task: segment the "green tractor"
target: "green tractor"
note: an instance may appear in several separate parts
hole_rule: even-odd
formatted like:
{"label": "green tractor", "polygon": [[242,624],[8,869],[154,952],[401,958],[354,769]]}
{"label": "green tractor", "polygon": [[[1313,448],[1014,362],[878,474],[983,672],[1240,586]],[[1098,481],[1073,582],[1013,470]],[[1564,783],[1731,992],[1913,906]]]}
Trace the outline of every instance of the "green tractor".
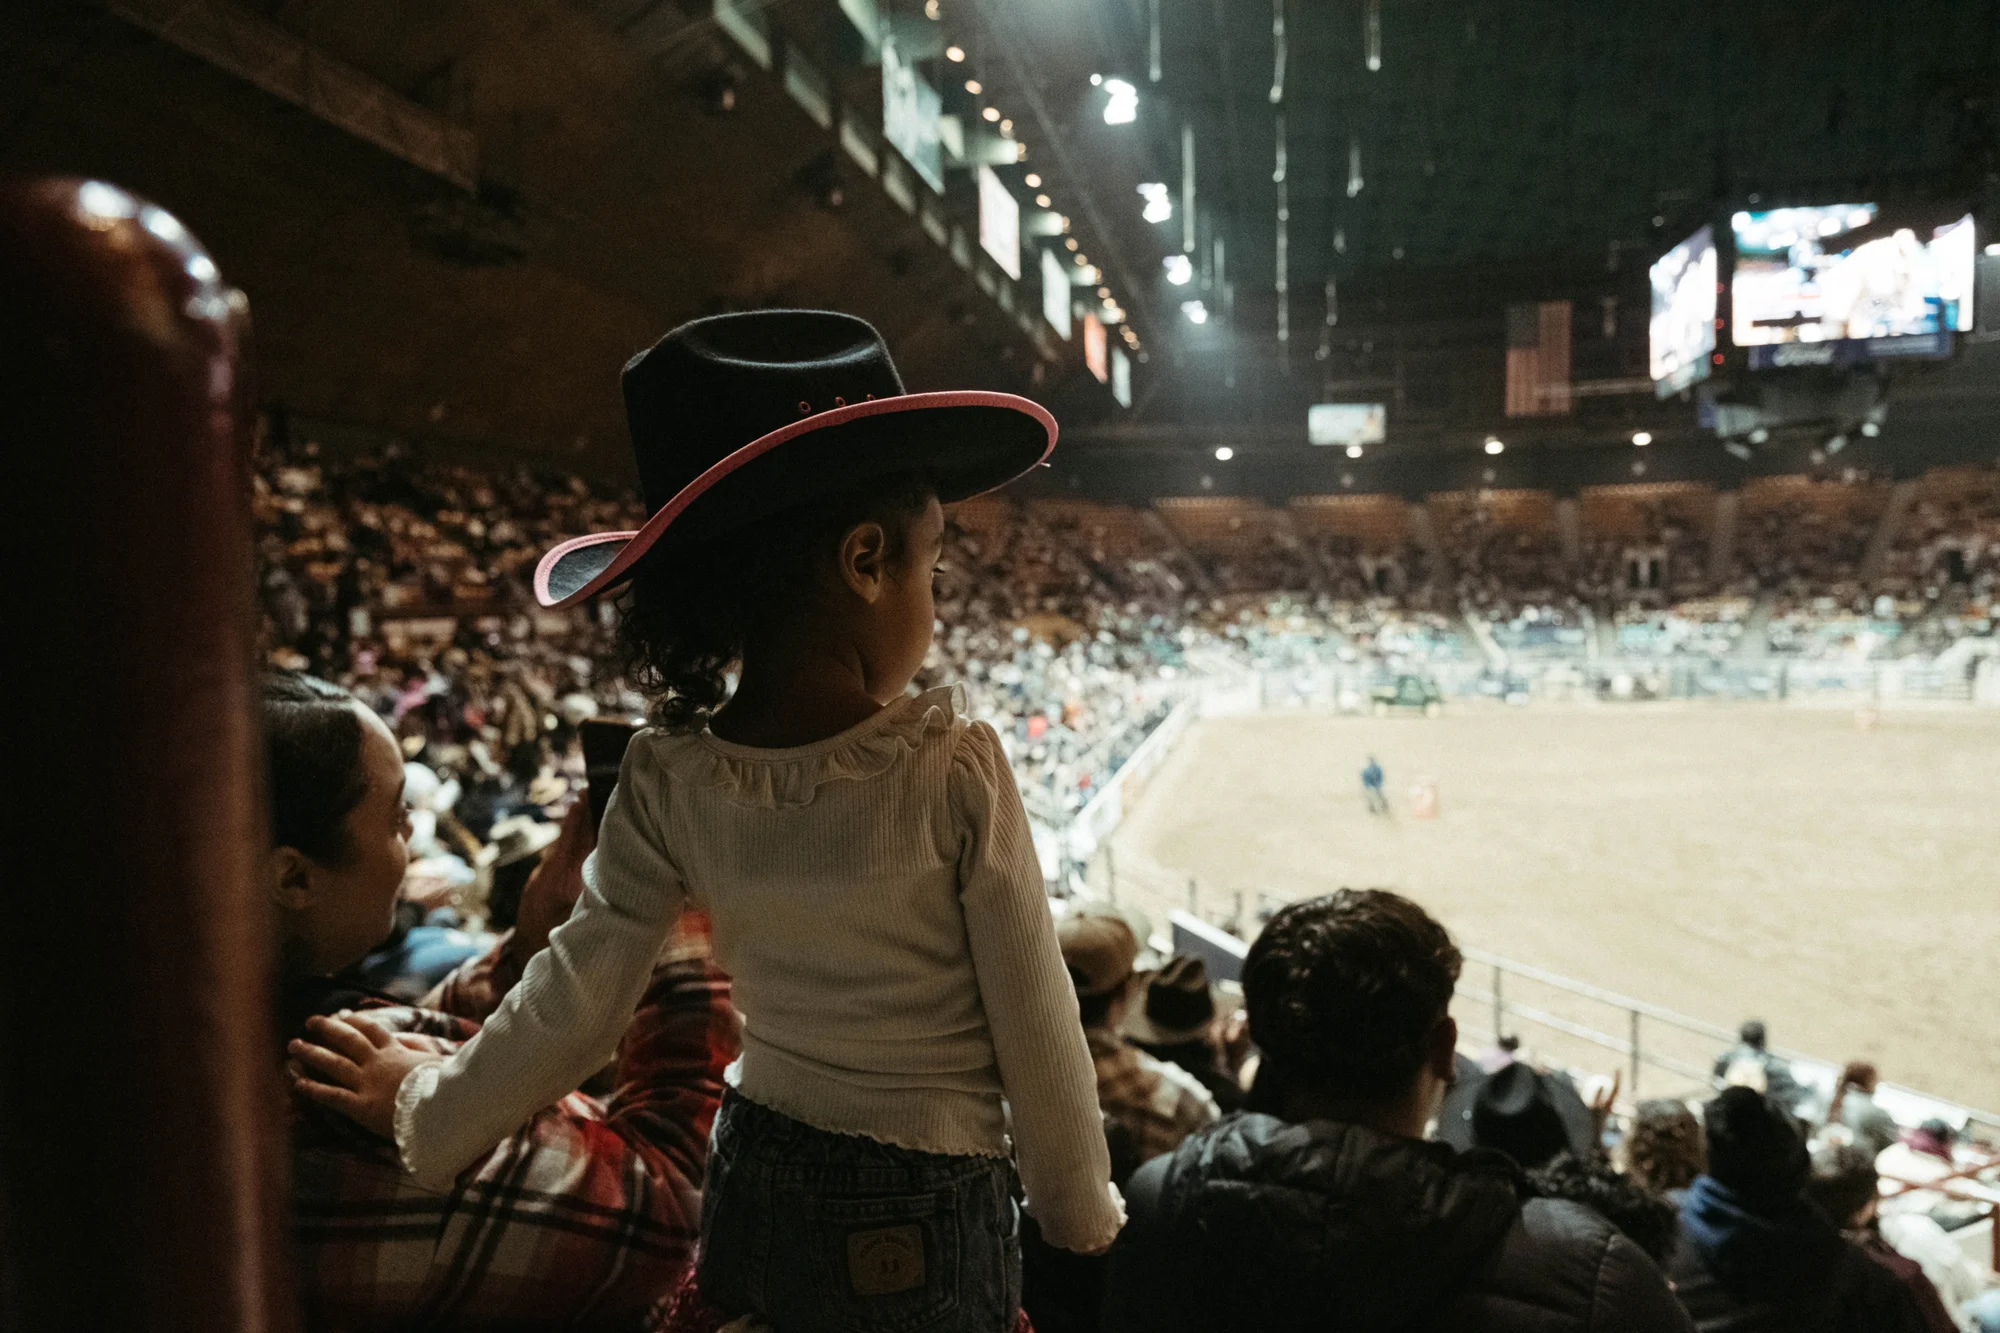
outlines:
{"label": "green tractor", "polygon": [[1377,716],[1385,716],[1393,709],[1404,709],[1421,711],[1425,717],[1437,717],[1443,710],[1443,696],[1436,683],[1428,678],[1410,674],[1396,676],[1394,683],[1375,686],[1370,690],[1371,712]]}

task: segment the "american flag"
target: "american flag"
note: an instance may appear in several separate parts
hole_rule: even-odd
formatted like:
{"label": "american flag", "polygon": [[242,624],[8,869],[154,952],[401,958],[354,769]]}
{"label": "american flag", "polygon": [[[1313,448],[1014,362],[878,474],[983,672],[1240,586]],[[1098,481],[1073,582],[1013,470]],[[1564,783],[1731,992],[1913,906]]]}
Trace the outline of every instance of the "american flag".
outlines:
{"label": "american flag", "polygon": [[1562,300],[1510,305],[1507,310],[1507,343],[1505,416],[1512,417],[1568,415],[1572,411],[1571,377],[1571,301]]}

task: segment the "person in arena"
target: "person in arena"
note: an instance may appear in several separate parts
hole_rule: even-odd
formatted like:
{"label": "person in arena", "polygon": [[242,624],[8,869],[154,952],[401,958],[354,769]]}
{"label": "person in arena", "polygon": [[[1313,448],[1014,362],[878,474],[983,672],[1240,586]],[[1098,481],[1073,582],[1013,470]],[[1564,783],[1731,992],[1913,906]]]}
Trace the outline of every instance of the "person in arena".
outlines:
{"label": "person in arena", "polygon": [[1816,1333],[1918,1333],[1926,1327],[1915,1299],[1897,1277],[1843,1237],[1806,1192],[1811,1162],[1800,1125],[1782,1103],[1747,1086],[1729,1087],[1703,1108],[1709,1168],[1690,1188],[1681,1206],[1680,1239],[1667,1268],[1677,1292],[1701,1333],[1761,1333],[1765,1330],[1812,1330]]}
{"label": "person in arena", "polygon": [[[309,1327],[362,1331],[446,1324],[461,1329],[637,1322],[686,1267],[696,1235],[709,1129],[721,1098],[722,1072],[738,1047],[726,983],[707,961],[699,933],[690,929],[659,961],[625,1029],[606,1098],[561,1095],[442,1190],[422,1188],[401,1171],[393,1146],[308,1103],[299,1103],[290,1125],[297,1280]],[[350,968],[387,929],[404,869],[402,767],[392,735],[379,717],[337,687],[308,677],[280,676],[266,683],[263,708],[272,839],[270,882],[281,924],[282,1034],[298,1035],[309,1017],[360,1009],[355,1028],[443,1055],[475,1035],[581,890],[580,865],[592,835],[584,804],[575,806],[542,874],[524,890],[520,921],[488,954],[459,968],[419,1007],[404,1007],[355,985]]]}
{"label": "person in arena", "polygon": [[1462,959],[1446,931],[1416,904],[1386,890],[1344,891],[1291,905],[1274,916],[1249,951],[1242,976],[1252,1035],[1263,1055],[1247,1111],[1191,1136],[1174,1153],[1142,1166],[1126,1188],[1132,1219],[1111,1252],[1103,1326],[1110,1333],[1158,1333],[1218,1329],[1294,1330],[1403,1328],[1490,1333],[1562,1327],[1639,1331],[1688,1329],[1687,1319],[1654,1262],[1602,1215],[1581,1203],[1540,1197],[1511,1161],[1495,1153],[1463,1153],[1423,1138],[1453,1073],[1457,1028],[1448,1011]]}
{"label": "person in arena", "polygon": [[1220,1113],[1216,1102],[1197,1077],[1174,1063],[1156,1058],[1126,1041],[1122,1033],[1139,945],[1129,923],[1116,913],[1079,909],[1067,914],[1057,928],[1062,956],[1078,998],[1079,1011],[1095,1072],[1098,1103],[1108,1127],[1132,1143],[1134,1164],[1172,1150],[1191,1133],[1215,1121]]}
{"label": "person in arena", "polygon": [[1368,810],[1371,814],[1384,815],[1389,814],[1389,807],[1385,792],[1385,773],[1377,759],[1371,754],[1361,772],[1361,781]]}
{"label": "person in arena", "polygon": [[1701,1124],[1685,1102],[1672,1099],[1656,1099],[1639,1103],[1621,1149],[1627,1174],[1642,1187],[1669,1199],[1677,1208],[1686,1190],[1706,1168],[1706,1148]]}
{"label": "person in arena", "polygon": [[[625,366],[623,382],[635,454],[652,515],[641,530],[574,538],[548,552],[536,574],[538,598],[560,607],[631,582],[621,628],[652,698],[653,728],[631,741],[577,908],[471,1043],[443,1061],[385,1042],[307,1092],[393,1140],[418,1183],[444,1187],[535,1107],[602,1063],[684,905],[703,908],[744,1020],[743,1051],[720,1109],[706,1181],[696,1285],[710,1306],[798,1333],[827,1328],[906,1326],[991,1333],[1015,1322],[1020,1286],[1017,1187],[1051,1243],[1081,1252],[1107,1248],[1122,1222],[1088,1054],[1018,789],[997,734],[965,717],[957,689],[908,693],[935,635],[932,583],[945,530],[941,505],[990,490],[1037,466],[1054,446],[1054,420],[1027,400],[991,393],[906,394],[879,334],[862,320],[832,312],[767,310],[703,318],[677,329]],[[325,1020],[321,1036],[354,1049],[353,1026]]]}

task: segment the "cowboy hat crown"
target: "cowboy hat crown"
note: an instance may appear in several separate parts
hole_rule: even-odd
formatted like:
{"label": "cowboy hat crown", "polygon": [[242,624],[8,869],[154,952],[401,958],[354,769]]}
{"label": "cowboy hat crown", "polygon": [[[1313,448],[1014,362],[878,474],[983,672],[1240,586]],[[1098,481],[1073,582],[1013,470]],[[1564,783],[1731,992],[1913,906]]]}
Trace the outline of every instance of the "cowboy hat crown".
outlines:
{"label": "cowboy hat crown", "polygon": [[701,542],[824,495],[829,487],[905,471],[919,470],[934,479],[941,502],[951,503],[1001,486],[1042,461],[1053,448],[1056,423],[1042,407],[1014,395],[978,391],[908,394],[881,335],[863,319],[830,311],[762,310],[709,317],[680,326],[626,364],[621,379],[635,459],[650,519],[638,532],[599,533],[566,541],[545,555],[535,574],[535,592],[544,606],[565,606],[619,584],[653,545]]}

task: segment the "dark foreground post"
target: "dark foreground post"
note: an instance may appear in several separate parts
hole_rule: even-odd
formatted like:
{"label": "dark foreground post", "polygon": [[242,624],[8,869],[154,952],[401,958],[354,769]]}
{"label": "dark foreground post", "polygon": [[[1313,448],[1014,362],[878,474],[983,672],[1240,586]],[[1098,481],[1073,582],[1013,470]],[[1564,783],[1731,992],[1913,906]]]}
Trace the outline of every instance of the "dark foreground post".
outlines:
{"label": "dark foreground post", "polygon": [[0,869],[0,1328],[59,1333],[129,1328],[259,1333],[292,1325],[283,1269],[275,1048],[268,1035],[266,906],[252,879],[262,845],[251,671],[252,571],[245,482],[243,301],[173,216],[101,182],[0,184],[0,454],[6,590],[0,640],[7,703],[4,869]]}

